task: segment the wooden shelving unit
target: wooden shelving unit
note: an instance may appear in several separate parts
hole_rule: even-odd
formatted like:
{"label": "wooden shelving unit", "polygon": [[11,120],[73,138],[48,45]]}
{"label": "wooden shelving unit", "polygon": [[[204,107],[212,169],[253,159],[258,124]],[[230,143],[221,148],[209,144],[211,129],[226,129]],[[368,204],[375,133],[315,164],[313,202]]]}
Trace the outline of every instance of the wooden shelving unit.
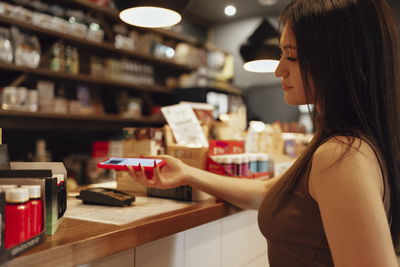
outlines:
{"label": "wooden shelving unit", "polygon": [[138,123],[149,122],[160,123],[164,120],[159,119],[149,116],[145,116],[138,118],[125,118],[121,116],[108,114],[104,115],[84,115],[70,114],[56,113],[38,112],[34,112],[11,110],[0,110],[0,117],[7,116],[23,117],[38,118],[56,119],[73,120],[93,120],[105,122],[118,121],[122,123],[126,122],[127,123],[135,123],[140,122]]}
{"label": "wooden shelving unit", "polygon": [[77,37],[76,36],[61,32],[46,28],[39,27],[25,22],[24,21],[8,17],[9,16],[0,15],[0,22],[9,25],[14,25],[19,27],[25,29],[29,30],[39,35],[46,36],[56,37],[61,39],[70,41],[78,44],[85,45],[98,49],[104,50],[121,55],[130,57],[156,65],[162,66],[175,69],[176,71],[185,72],[189,72],[194,70],[197,68],[193,67],[176,63],[172,61],[158,58],[135,51],[124,49],[119,49],[114,47],[114,45],[108,42],[104,42],[100,43]]}
{"label": "wooden shelving unit", "polygon": [[57,113],[35,112],[8,110],[0,110],[0,119],[3,125],[7,125],[7,129],[14,129],[55,130],[70,130],[72,128],[77,131],[88,131],[107,130],[109,131],[121,129],[123,127],[161,125],[165,123],[165,120],[157,117],[145,116],[138,118],[127,118],[117,115],[88,115],[66,114]]}
{"label": "wooden shelving unit", "polygon": [[115,86],[135,90],[151,91],[155,92],[170,93],[172,90],[162,86],[156,85],[151,85],[139,84],[127,81],[109,79],[101,77],[92,76],[84,74],[67,74],[69,73],[51,71],[51,70],[43,68],[32,68],[10,64],[2,63],[0,61],[0,70],[18,72],[37,75],[43,77],[47,77],[68,80],[100,85]]}
{"label": "wooden shelving unit", "polygon": [[[115,115],[89,116],[65,114],[55,114],[36,112],[25,112],[4,110],[0,110],[1,126],[6,129],[42,129],[57,130],[61,129],[76,130],[100,130],[117,131],[123,127],[132,126],[160,126],[164,123],[163,119],[148,117],[145,116],[140,118],[130,119]],[[154,56],[137,51],[116,48],[112,42],[106,41],[99,43],[82,38],[63,32],[38,26],[20,19],[3,15],[0,14],[0,24],[7,26],[15,26],[21,29],[30,31],[40,38],[54,42],[58,40],[62,40],[77,46],[89,48],[95,53],[99,52],[101,53],[126,57],[146,63],[160,69],[165,69],[170,72],[177,74],[194,71],[195,67],[177,63],[173,61],[154,57]],[[0,62],[0,71],[4,73],[25,74],[42,78],[47,78],[60,81],[73,81],[86,84],[99,85],[107,89],[121,88],[127,90],[140,91],[144,92],[171,93],[172,89],[159,85],[151,85],[141,84],[119,79],[111,79],[104,77],[92,76],[86,73],[72,74],[61,72],[56,72],[44,67],[32,68],[10,64]],[[118,20],[118,12],[110,8],[102,7],[85,0],[74,0],[70,1],[58,0],[60,4],[64,3],[67,6],[71,6],[80,7],[89,11],[98,13],[114,20]],[[192,43],[196,40],[163,30],[155,30],[152,32],[157,32]]]}

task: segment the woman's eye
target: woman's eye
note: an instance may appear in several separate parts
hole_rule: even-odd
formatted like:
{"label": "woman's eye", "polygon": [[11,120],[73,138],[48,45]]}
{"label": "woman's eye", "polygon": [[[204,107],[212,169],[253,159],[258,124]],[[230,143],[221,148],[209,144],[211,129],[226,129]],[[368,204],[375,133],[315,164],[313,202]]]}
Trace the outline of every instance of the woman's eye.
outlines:
{"label": "woman's eye", "polygon": [[296,61],[298,59],[294,57],[287,57],[287,61],[288,60],[292,62]]}

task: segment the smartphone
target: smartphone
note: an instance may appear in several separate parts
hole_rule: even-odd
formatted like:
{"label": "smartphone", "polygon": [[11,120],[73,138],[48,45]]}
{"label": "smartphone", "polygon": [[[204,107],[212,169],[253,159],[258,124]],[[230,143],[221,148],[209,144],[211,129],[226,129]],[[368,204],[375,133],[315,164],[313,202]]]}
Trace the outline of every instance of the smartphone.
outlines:
{"label": "smartphone", "polygon": [[140,164],[146,172],[153,171],[155,162],[160,169],[165,163],[165,160],[160,159],[142,158],[122,158],[112,157],[98,163],[97,166],[100,168],[110,169],[121,170],[129,170],[125,167],[128,166],[132,166],[134,170],[140,170],[139,165]]}

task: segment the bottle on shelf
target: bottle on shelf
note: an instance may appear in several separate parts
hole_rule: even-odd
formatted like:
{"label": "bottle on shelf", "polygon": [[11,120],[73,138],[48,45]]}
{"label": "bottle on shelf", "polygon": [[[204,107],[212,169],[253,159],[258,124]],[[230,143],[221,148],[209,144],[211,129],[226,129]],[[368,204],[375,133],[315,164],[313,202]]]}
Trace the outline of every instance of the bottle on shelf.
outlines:
{"label": "bottle on shelf", "polygon": [[54,71],[64,71],[64,47],[61,42],[57,42],[53,45],[51,53],[50,69]]}
{"label": "bottle on shelf", "polygon": [[67,46],[65,52],[65,64],[64,68],[66,73],[72,73],[72,67],[73,63],[72,54],[72,48],[71,46]]}
{"label": "bottle on shelf", "polygon": [[71,69],[73,74],[78,74],[79,72],[79,56],[78,49],[75,47],[73,47],[72,50],[72,67]]}

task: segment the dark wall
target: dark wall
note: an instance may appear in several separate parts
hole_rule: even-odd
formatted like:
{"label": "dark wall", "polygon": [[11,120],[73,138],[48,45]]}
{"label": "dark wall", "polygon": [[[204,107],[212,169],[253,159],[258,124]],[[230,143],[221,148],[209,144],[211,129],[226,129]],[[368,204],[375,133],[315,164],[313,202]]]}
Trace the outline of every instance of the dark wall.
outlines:
{"label": "dark wall", "polygon": [[266,123],[272,123],[276,121],[298,121],[299,117],[299,112],[297,106],[291,106],[286,103],[284,99],[284,93],[280,85],[274,85],[270,86],[256,86],[248,88],[244,91],[243,96],[244,100],[246,104],[248,120],[258,120],[262,121]]}

